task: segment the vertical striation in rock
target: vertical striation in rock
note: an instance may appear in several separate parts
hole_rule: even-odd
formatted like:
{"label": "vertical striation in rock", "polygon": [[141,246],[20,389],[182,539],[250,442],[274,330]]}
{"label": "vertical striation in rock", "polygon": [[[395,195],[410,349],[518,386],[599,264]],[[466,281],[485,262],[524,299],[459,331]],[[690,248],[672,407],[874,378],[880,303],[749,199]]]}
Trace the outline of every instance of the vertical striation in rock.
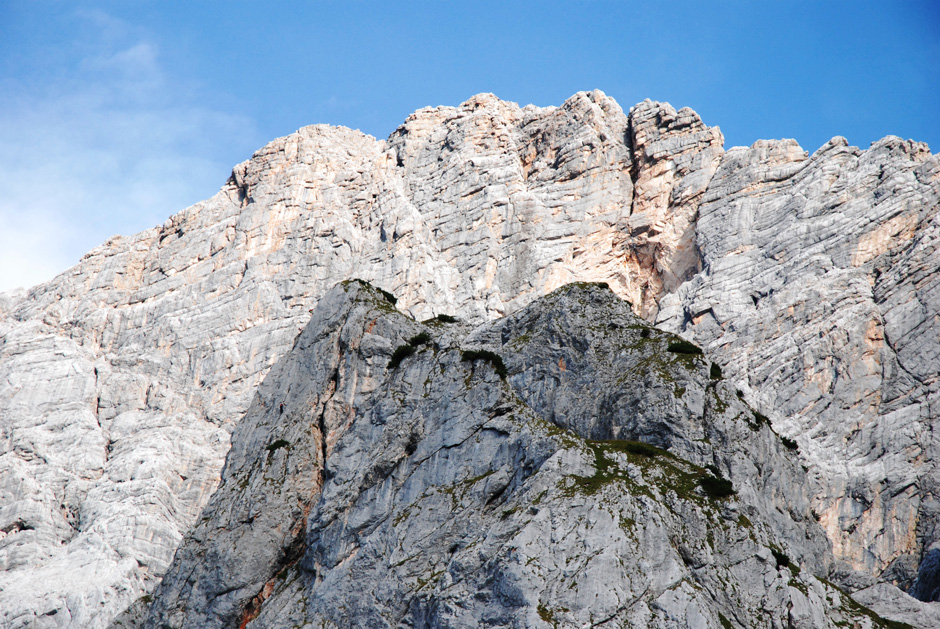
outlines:
{"label": "vertical striation in rock", "polygon": [[863,152],[836,137],[809,158],[793,141],[759,142],[748,149],[734,148],[726,154],[703,199],[697,229],[704,270],[661,303],[659,322],[696,340],[722,357],[725,374],[756,389],[755,396],[783,433],[796,440],[817,481],[817,510],[839,558],[857,568],[877,575],[892,567],[892,577],[908,581],[926,546],[937,540],[935,423],[940,351],[940,224],[937,156],[931,156],[925,145],[887,137]]}
{"label": "vertical striation in rock", "polygon": [[729,378],[772,419],[777,430],[799,442],[799,455],[812,473],[814,505],[839,561],[909,588],[923,557],[940,537],[936,424],[938,414],[940,161],[923,145],[888,137],[862,152],[837,138],[809,157],[791,140],[723,150],[721,134],[690,110],[647,101],[625,113],[614,101],[598,91],[576,94],[559,107],[519,107],[483,93],[458,106],[418,110],[384,142],[347,129],[315,125],[274,141],[237,168],[218,194],[133,237],[114,237],[51,282],[0,298],[0,625],[104,627],[114,615],[155,586],[217,485],[231,434],[270,369],[289,349],[321,296],[337,282],[358,276],[398,295],[400,308],[420,319],[447,312],[474,324],[518,312],[534,300],[571,281],[604,281],[646,318],[705,345]]}
{"label": "vertical striation in rock", "polygon": [[[669,351],[679,337],[648,327],[605,286],[571,284],[510,317],[473,330],[432,320],[421,325],[393,309],[378,290],[350,281],[326,294],[292,350],[272,371],[234,435],[221,485],[155,593],[143,627],[259,627],[316,624],[331,626],[580,626],[612,623],[630,626],[783,626],[877,626],[871,615],[813,573],[825,572],[829,556],[823,532],[811,516],[801,468],[795,456],[726,383],[713,378],[703,356]],[[411,346],[413,353],[399,360],[393,347]],[[572,399],[597,401],[579,408]],[[609,392],[615,382],[624,394]]]}
{"label": "vertical striation in rock", "polygon": [[648,100],[632,108],[630,115],[630,138],[634,153],[633,175],[635,188],[629,227],[632,254],[629,267],[629,288],[625,294],[638,308],[640,313],[648,318],[655,316],[661,295],[672,292],[702,268],[696,240],[696,219],[701,199],[718,166],[723,154],[723,137],[718,128],[705,126],[697,114],[687,107],[677,112],[668,104],[654,103]]}

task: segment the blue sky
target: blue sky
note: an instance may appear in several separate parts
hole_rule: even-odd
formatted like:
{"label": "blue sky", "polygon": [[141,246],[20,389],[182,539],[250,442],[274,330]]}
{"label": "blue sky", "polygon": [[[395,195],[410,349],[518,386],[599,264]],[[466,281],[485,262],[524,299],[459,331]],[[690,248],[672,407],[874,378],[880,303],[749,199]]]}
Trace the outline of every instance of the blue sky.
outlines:
{"label": "blue sky", "polygon": [[810,152],[837,134],[862,147],[887,134],[928,142],[935,153],[940,149],[940,2],[545,2],[191,2],[154,1],[86,2],[8,0],[0,8],[0,290],[32,285],[68,268],[86,252],[115,233],[131,233],[162,223],[169,215],[216,192],[234,166],[271,139],[312,123],[342,124],[384,138],[413,110],[430,105],[455,105],[482,91],[523,104],[554,105],[580,90],[601,89],[627,108],[646,97],[694,108],[709,125],[720,125],[729,147],[765,138],[795,137]]}

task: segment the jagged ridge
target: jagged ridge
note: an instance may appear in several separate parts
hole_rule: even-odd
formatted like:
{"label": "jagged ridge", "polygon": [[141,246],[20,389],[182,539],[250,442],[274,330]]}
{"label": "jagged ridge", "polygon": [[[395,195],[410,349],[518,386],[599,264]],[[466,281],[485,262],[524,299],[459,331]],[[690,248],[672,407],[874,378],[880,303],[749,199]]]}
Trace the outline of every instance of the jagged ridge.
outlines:
{"label": "jagged ridge", "polygon": [[446,311],[476,322],[510,313],[570,280],[603,280],[647,317],[706,346],[724,371],[799,449],[815,480],[815,508],[841,560],[909,586],[920,559],[937,539],[935,410],[937,406],[938,289],[938,159],[920,144],[889,137],[863,152],[836,139],[809,157],[791,141],[767,142],[723,152],[718,128],[705,126],[693,111],[645,101],[626,114],[610,98],[594,91],[575,95],[559,108],[521,107],[482,94],[459,107],[417,111],[385,143],[346,129],[315,126],[271,143],[240,167],[218,195],[137,236],[109,240],[70,271],[24,295],[0,299],[0,444],[0,566],[0,615],[11,626],[36,622],[100,626],[135,597],[152,589],[215,486],[232,430],[270,366],[289,349],[310,308],[334,282],[357,275],[395,292],[405,309],[421,318]]}
{"label": "jagged ridge", "polygon": [[[726,382],[711,378],[704,358],[668,351],[674,336],[646,325],[605,286],[586,284],[563,287],[512,316],[474,330],[433,320],[420,325],[397,311],[373,288],[350,281],[325,295],[291,352],[272,371],[236,432],[220,486],[156,592],[144,627],[389,626],[576,626],[606,624],[657,627],[702,623],[732,627],[788,622],[823,628],[849,622],[878,626],[834,587],[810,575],[825,575],[830,560],[823,532],[811,516],[802,468],[766,423],[754,424],[754,413]],[[406,342],[421,349],[392,366],[392,349]],[[470,347],[490,347],[477,354],[491,360],[464,361]]]}

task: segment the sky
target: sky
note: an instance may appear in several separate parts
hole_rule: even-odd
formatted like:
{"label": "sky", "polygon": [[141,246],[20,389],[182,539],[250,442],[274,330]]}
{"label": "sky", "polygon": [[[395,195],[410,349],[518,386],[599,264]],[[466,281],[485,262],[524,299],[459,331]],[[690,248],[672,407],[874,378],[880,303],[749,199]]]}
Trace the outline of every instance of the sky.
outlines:
{"label": "sky", "polygon": [[935,154],[940,148],[940,2],[931,1],[646,2],[567,1],[303,2],[128,0],[108,2],[0,0],[0,291],[44,282],[78,262],[82,255],[115,234],[130,234],[163,223],[169,216],[217,192],[235,166],[272,139],[314,123],[345,125],[384,139],[413,111],[426,106],[456,105],[483,91],[520,104],[558,105],[577,91],[599,89],[616,99],[625,110],[646,98],[694,108],[707,124],[720,126],[728,147],[771,138],[794,138],[810,153],[836,134],[863,148],[887,134],[927,142]]}

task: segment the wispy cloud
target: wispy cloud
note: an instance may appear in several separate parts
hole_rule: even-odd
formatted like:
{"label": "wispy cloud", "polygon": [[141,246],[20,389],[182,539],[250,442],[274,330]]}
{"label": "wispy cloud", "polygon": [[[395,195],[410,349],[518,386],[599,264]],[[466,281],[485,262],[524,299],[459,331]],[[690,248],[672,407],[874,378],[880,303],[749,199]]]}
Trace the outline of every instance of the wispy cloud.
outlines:
{"label": "wispy cloud", "polygon": [[77,15],[88,26],[86,38],[72,43],[81,57],[48,69],[41,77],[0,79],[0,291],[47,280],[77,262],[81,255],[115,233],[131,233],[163,222],[170,214],[215,192],[234,162],[222,146],[226,138],[255,136],[252,120],[204,106],[198,88],[187,86],[185,78],[168,76],[160,63],[160,47],[145,34],[102,12]]}

